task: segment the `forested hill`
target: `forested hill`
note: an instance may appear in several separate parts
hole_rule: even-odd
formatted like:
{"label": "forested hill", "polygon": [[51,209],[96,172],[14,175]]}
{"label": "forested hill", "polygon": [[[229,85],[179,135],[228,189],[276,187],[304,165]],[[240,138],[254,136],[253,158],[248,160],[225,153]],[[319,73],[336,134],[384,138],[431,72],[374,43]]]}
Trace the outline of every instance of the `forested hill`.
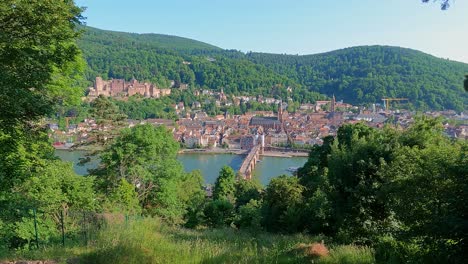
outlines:
{"label": "forested hill", "polygon": [[[340,100],[354,104],[379,103],[383,97],[405,97],[410,99],[410,104],[419,109],[448,109],[463,110],[468,101],[467,93],[463,89],[463,77],[468,71],[468,64],[441,59],[415,50],[385,46],[363,46],[350,48],[319,54],[302,56],[259,53],[244,53],[232,50],[225,50],[202,42],[171,36],[152,34],[138,34],[107,31],[87,27],[79,43],[88,64],[87,78],[92,81],[98,74],[106,78],[117,78],[147,80],[165,86],[172,80],[189,84],[193,87],[217,89],[223,87],[226,93],[271,95],[284,98],[289,96],[300,102],[312,101],[321,98],[320,93],[329,96],[333,94]],[[288,96],[285,87],[292,86],[294,92]]]}
{"label": "forested hill", "polygon": [[328,95],[335,94],[338,98],[354,104],[375,102],[379,102],[382,97],[408,97],[411,103],[419,108],[427,108],[440,109],[445,108],[462,110],[468,99],[467,95],[464,91],[462,85],[464,74],[468,73],[468,64],[437,58],[419,51],[404,48],[387,46],[359,46],[320,54],[299,56],[258,53],[251,53],[247,54],[250,60],[258,64],[264,65],[278,73],[282,74],[311,89]]}
{"label": "forested hill", "polygon": [[83,40],[87,42],[105,45],[111,45],[117,43],[126,46],[130,45],[138,47],[139,46],[146,48],[162,49],[166,49],[184,52],[188,52],[200,50],[201,51],[210,51],[223,50],[220,48],[200,41],[176,36],[160,34],[142,34],[121,32],[97,29],[92,27],[84,27],[85,32]]}
{"label": "forested hill", "polygon": [[324,97],[315,92],[310,92],[305,89],[299,89],[300,85],[284,75],[277,73],[263,65],[253,63],[242,52],[224,50],[203,44],[207,48],[201,48],[202,43],[182,38],[172,37],[174,44],[171,48],[167,48],[170,38],[157,35],[142,35],[127,33],[105,31],[87,27],[78,43],[88,64],[87,71],[87,80],[92,81],[97,75],[106,78],[116,78],[146,80],[164,87],[169,86],[169,80],[188,84],[192,87],[199,87],[217,89],[223,87],[225,92],[229,94],[256,94],[271,95],[274,86],[276,96],[286,97],[286,89],[280,89],[288,86],[299,87],[291,96],[296,100],[312,101]]}

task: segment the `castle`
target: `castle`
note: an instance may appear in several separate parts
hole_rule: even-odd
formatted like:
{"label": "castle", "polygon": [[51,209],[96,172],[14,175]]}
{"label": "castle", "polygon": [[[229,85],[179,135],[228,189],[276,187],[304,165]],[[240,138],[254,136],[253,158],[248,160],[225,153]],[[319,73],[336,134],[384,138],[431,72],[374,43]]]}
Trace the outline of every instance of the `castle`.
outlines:
{"label": "castle", "polygon": [[96,77],[94,87],[89,87],[88,90],[89,90],[88,97],[92,99],[97,97],[101,95],[113,97],[127,97],[139,94],[145,97],[161,98],[159,97],[170,95],[172,89],[159,89],[156,85],[148,83],[140,83],[134,78],[128,82],[122,79],[112,79],[108,81],[104,81],[101,77]]}

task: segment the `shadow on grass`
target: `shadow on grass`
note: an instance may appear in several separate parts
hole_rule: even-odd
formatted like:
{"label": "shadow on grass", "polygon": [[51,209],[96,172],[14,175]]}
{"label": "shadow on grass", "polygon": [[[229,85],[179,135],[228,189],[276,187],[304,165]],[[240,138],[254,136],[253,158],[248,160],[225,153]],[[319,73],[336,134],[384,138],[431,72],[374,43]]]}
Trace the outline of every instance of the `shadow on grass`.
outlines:
{"label": "shadow on grass", "polygon": [[82,255],[77,259],[79,263],[97,263],[95,264],[103,263],[107,264],[109,263],[113,264],[140,263],[158,263],[157,259],[148,252],[141,248],[125,246],[126,245],[118,245],[109,248],[101,249],[97,250],[87,254]]}

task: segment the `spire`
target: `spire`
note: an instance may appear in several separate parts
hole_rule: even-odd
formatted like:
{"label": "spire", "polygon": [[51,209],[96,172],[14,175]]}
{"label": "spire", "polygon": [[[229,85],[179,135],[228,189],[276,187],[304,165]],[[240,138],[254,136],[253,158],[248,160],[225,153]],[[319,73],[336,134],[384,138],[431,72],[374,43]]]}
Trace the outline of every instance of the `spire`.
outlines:
{"label": "spire", "polygon": [[332,98],[330,111],[333,112],[335,112],[335,106],[336,102],[335,95],[333,94]]}
{"label": "spire", "polygon": [[278,111],[278,119],[281,123],[282,122],[283,116],[283,112],[282,101],[280,98],[280,101]]}

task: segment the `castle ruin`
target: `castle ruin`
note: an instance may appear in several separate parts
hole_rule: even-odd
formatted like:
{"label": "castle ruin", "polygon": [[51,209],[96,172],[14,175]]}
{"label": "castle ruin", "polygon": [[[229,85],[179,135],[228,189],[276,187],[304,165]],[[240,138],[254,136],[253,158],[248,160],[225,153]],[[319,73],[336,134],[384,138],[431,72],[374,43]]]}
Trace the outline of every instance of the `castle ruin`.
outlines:
{"label": "castle ruin", "polygon": [[149,83],[140,83],[134,78],[128,82],[122,79],[112,79],[108,81],[103,80],[101,77],[96,77],[94,87],[89,87],[88,98],[93,99],[101,95],[109,97],[127,97],[132,96],[138,94],[150,98],[159,98],[165,96],[170,95],[172,89],[159,89],[156,85]]}

